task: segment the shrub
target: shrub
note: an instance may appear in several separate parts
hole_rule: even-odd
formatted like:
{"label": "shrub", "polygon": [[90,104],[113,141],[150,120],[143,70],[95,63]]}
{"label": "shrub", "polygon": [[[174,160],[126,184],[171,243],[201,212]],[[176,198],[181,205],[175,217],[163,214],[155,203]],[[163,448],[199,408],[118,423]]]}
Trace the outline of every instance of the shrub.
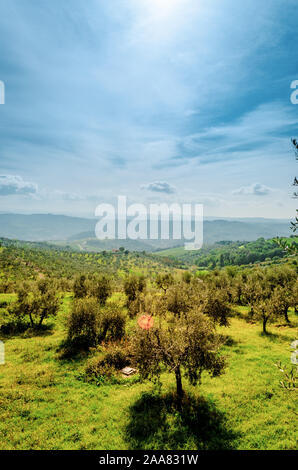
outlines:
{"label": "shrub", "polygon": [[183,271],[182,278],[183,282],[188,283],[186,284],[190,284],[191,281],[193,276],[192,275],[189,271],[185,271],[184,273]]}
{"label": "shrub", "polygon": [[111,381],[115,377],[116,373],[122,369],[126,366],[130,364],[131,360],[129,350],[129,346],[125,343],[118,344],[116,343],[109,343],[108,345],[104,346],[101,350],[100,354],[96,356],[89,360],[85,368],[85,379],[93,381],[95,380],[98,384]]}
{"label": "shrub", "polygon": [[102,308],[101,309],[97,298],[87,297],[84,299],[75,299],[72,310],[67,323],[68,332],[66,341],[64,344],[66,351],[64,355],[69,356],[79,351],[86,351],[104,341],[116,341],[122,339],[125,334],[125,329],[126,319],[120,307],[116,304],[112,303]]}
{"label": "shrub", "polygon": [[115,369],[105,364],[104,360],[97,358],[93,358],[89,360],[86,366],[84,376],[85,380],[89,382],[90,380],[91,382],[95,381],[98,386],[103,383],[108,382],[114,377],[115,373]]}
{"label": "shrub", "polygon": [[116,369],[116,370],[120,370],[131,363],[131,359],[130,355],[129,346],[127,343],[122,342],[120,343],[111,343],[107,346],[105,355],[104,360],[105,364]]}
{"label": "shrub", "polygon": [[131,302],[128,307],[129,311],[130,317],[135,317],[140,314],[145,314],[152,315],[161,314],[166,312],[166,303],[165,299],[163,295],[159,295],[159,293],[153,292],[148,292],[139,294],[135,301]]}

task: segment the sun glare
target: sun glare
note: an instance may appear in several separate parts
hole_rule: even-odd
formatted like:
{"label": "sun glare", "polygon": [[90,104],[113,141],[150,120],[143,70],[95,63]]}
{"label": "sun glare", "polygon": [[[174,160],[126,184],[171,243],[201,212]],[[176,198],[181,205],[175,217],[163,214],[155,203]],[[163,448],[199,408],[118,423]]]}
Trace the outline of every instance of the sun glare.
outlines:
{"label": "sun glare", "polygon": [[169,15],[173,13],[176,9],[178,7],[182,4],[184,0],[145,0],[145,5],[148,10],[152,14],[157,17],[164,17]]}

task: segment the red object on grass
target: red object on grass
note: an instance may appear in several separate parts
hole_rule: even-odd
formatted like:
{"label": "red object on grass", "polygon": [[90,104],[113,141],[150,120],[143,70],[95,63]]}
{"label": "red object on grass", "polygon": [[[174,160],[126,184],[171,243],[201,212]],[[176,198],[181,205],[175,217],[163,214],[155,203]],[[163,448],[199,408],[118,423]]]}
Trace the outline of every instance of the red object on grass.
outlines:
{"label": "red object on grass", "polygon": [[153,328],[154,321],[153,317],[148,315],[142,315],[138,320],[138,324],[142,329],[149,330],[152,326]]}

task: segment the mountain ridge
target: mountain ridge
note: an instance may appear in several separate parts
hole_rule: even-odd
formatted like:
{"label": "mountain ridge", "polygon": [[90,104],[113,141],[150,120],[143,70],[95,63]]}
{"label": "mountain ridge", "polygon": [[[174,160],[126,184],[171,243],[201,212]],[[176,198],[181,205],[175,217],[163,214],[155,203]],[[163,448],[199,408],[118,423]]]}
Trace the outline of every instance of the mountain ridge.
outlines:
{"label": "mountain ridge", "polygon": [[[96,217],[92,219],[51,214],[0,214],[0,237],[39,242],[53,242],[63,246],[74,246],[78,249],[97,251],[122,247],[132,250],[145,250],[152,251],[175,247],[183,245],[184,240],[149,240],[98,240],[95,236]],[[223,218],[213,219],[205,218],[204,223],[204,244],[211,244],[223,240],[240,241],[251,241],[260,238],[271,238],[277,236],[287,236],[291,234],[289,221],[272,221],[272,219],[264,219],[249,221],[242,219],[227,219]],[[170,220],[170,233],[172,222]]]}

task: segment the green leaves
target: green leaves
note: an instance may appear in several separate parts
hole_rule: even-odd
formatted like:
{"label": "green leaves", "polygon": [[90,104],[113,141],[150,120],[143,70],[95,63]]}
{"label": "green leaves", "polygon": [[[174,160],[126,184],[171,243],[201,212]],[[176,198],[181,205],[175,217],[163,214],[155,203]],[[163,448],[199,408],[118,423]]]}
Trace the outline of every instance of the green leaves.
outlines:
{"label": "green leaves", "polygon": [[298,252],[298,237],[284,237],[280,238],[278,237],[274,239],[275,243],[288,253],[291,254],[297,254]]}

